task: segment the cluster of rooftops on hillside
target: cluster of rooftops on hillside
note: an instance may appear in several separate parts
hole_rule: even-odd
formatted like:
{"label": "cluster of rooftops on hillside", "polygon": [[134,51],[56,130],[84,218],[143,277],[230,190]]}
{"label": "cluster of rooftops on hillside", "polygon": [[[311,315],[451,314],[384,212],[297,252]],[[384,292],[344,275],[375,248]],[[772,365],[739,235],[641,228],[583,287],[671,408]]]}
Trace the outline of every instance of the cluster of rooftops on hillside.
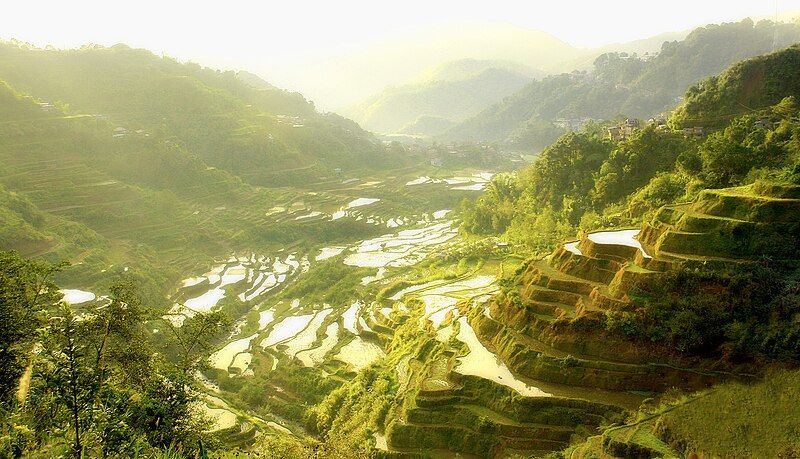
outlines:
{"label": "cluster of rooftops on hillside", "polygon": [[[664,116],[659,116],[650,119],[646,122],[633,118],[628,118],[620,123],[607,128],[608,138],[616,141],[628,138],[636,131],[647,125],[653,125],[657,131],[670,131]],[[704,137],[706,133],[703,127],[699,126],[683,128],[681,131],[686,138],[700,138]]]}
{"label": "cluster of rooftops on hillside", "polygon": [[[661,115],[644,122],[634,118],[628,118],[620,123],[607,128],[608,138],[612,140],[622,140],[628,138],[637,130],[646,125],[654,125],[656,130],[665,132],[671,130],[667,124],[665,116]],[[695,126],[691,127],[684,127],[680,131],[686,138],[703,138],[707,133],[704,127],[700,126]],[[765,129],[772,129],[777,126],[778,122],[771,120],[769,117],[763,116],[754,121],[754,126]]]}

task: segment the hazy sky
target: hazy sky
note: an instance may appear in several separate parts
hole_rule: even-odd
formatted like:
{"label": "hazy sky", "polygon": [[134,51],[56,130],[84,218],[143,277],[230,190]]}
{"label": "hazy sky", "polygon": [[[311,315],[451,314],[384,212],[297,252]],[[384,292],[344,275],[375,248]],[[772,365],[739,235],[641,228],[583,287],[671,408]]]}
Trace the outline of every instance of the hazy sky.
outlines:
{"label": "hazy sky", "polygon": [[59,46],[74,46],[89,42],[105,44],[125,42],[182,56],[218,58],[221,52],[230,52],[232,57],[257,55],[282,60],[298,55],[319,56],[351,51],[372,41],[411,31],[415,28],[465,21],[509,22],[515,25],[547,31],[573,45],[589,47],[641,38],[667,31],[680,30],[707,23],[738,19],[751,15],[768,16],[775,13],[776,8],[782,11],[800,9],[800,0],[670,0],[666,1],[570,0],[540,1],[480,0],[414,0],[390,1],[370,0],[194,1],[146,0],[126,1],[104,0],[13,0],[4,3],[0,24],[1,37]]}
{"label": "hazy sky", "polygon": [[304,65],[361,50],[376,43],[408,35],[420,30],[467,22],[501,22],[548,32],[575,46],[590,47],[636,39],[714,22],[736,20],[749,16],[772,16],[776,10],[800,10],[800,0],[669,0],[665,1],[491,0],[322,0],[243,1],[99,0],[5,0],[0,18],[0,38],[14,38],[40,45],[51,44],[57,47],[73,47],[88,43],[108,45],[120,42],[221,68],[283,69],[274,76],[280,80],[287,70],[301,71]]}

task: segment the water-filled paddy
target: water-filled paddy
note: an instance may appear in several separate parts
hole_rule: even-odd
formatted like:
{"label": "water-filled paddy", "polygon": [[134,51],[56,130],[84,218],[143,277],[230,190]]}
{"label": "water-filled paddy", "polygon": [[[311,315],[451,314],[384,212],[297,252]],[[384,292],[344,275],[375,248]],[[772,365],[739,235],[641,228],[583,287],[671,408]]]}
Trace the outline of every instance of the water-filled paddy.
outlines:
{"label": "water-filled paddy", "polygon": [[364,305],[360,301],[356,301],[342,314],[343,324],[345,329],[356,335],[360,334],[356,326],[357,319],[360,308]]}
{"label": "water-filled paddy", "polygon": [[226,409],[209,407],[204,404],[203,403],[201,408],[208,417],[212,419],[212,426],[208,430],[212,432],[227,429],[235,426],[237,421],[237,416],[232,412]]}
{"label": "water-filled paddy", "polygon": [[330,258],[334,257],[342,253],[346,248],[342,246],[336,246],[332,247],[325,247],[321,249],[319,254],[315,257],[315,261],[321,261]]}
{"label": "water-filled paddy", "polygon": [[644,250],[640,243],[636,238],[641,230],[636,229],[631,230],[608,231],[591,233],[587,236],[590,240],[598,244],[611,244],[629,246],[639,249],[643,256],[647,258],[651,258]]}
{"label": "water-filled paddy", "polygon": [[583,255],[581,250],[578,247],[580,241],[574,241],[576,242],[571,242],[564,245],[564,248],[572,253],[576,254],[577,255]]}
{"label": "water-filled paddy", "polygon": [[63,301],[69,304],[81,304],[87,302],[92,301],[96,299],[96,295],[91,292],[75,289],[64,289],[59,291],[63,294]]}
{"label": "water-filled paddy", "polygon": [[361,267],[372,267],[376,268],[388,266],[406,266],[416,263],[424,258],[432,251],[435,246],[448,241],[457,235],[457,230],[451,222],[434,223],[424,228],[405,230],[364,241],[354,249],[355,253],[348,254],[345,259],[345,264]]}
{"label": "water-filled paddy", "polygon": [[259,313],[259,330],[265,329],[274,319],[274,310],[270,309],[269,310],[261,311]]}
{"label": "water-filled paddy", "polygon": [[265,348],[275,345],[296,335],[306,327],[313,318],[315,314],[308,314],[304,315],[294,316],[287,317],[277,324],[275,326],[267,337],[261,342],[261,346]]}
{"label": "water-filled paddy", "polygon": [[473,183],[475,184],[465,185],[455,186],[451,187],[452,190],[467,191],[480,191],[484,189],[486,185],[486,183]]}
{"label": "water-filled paddy", "polygon": [[230,342],[225,346],[211,355],[209,361],[212,367],[222,370],[227,371],[233,360],[236,355],[245,351],[250,348],[251,341],[257,337],[256,333],[251,336]]}
{"label": "water-filled paddy", "polygon": [[296,217],[293,219],[297,221],[311,219],[322,215],[324,214],[320,211],[311,211],[311,212]]}
{"label": "water-filled paddy", "polygon": [[309,349],[316,340],[317,338],[317,332],[324,321],[333,310],[329,308],[317,313],[304,329],[290,340],[286,341],[283,343],[286,347],[283,351],[291,357],[294,357],[298,352]]}
{"label": "water-filled paddy", "polygon": [[493,381],[511,388],[525,396],[548,396],[551,395],[537,388],[530,386],[519,380],[511,373],[507,366],[503,363],[480,342],[466,318],[462,316],[459,320],[460,327],[457,339],[465,343],[469,349],[467,356],[459,357],[455,371],[462,374],[476,376]]}
{"label": "water-filled paddy", "polygon": [[377,198],[358,198],[351,201],[346,205],[348,209],[369,205],[381,200]]}
{"label": "water-filled paddy", "polygon": [[207,312],[214,308],[220,300],[225,297],[225,291],[220,288],[214,288],[197,297],[186,300],[184,304],[186,307],[196,312]]}
{"label": "water-filled paddy", "polygon": [[332,322],[326,329],[325,336],[318,347],[308,350],[302,351],[297,353],[296,356],[306,367],[316,366],[322,363],[326,355],[334,348],[338,341],[338,336],[339,326],[338,322]]}

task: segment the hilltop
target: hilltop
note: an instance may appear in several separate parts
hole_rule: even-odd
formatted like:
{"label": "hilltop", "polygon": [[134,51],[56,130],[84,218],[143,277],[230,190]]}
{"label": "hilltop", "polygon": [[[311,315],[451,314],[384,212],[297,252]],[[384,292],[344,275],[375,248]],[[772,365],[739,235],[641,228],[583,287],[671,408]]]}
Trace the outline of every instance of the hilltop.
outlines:
{"label": "hilltop", "polygon": [[784,52],[766,55],[744,61],[733,66],[721,74],[703,81],[687,91],[685,100],[671,117],[671,122],[677,127],[701,126],[710,128],[724,126],[727,121],[737,116],[754,112],[779,103],[787,94],[800,95],[800,80],[796,71],[800,64],[800,45],[794,45]]}
{"label": "hilltop", "polygon": [[68,114],[100,116],[129,131],[143,130],[176,143],[212,166],[234,172],[249,183],[269,186],[283,184],[295,177],[304,177],[293,171],[298,163],[307,165],[305,172],[318,175],[336,167],[397,166],[403,157],[387,155],[383,145],[355,124],[336,115],[318,113],[313,105],[298,94],[278,89],[243,74],[216,71],[191,63],[180,63],[172,59],[122,45],[106,48],[93,46],[70,50],[39,49],[16,43],[0,43],[0,77],[16,90],[60,107]]}
{"label": "hilltop", "polygon": [[518,148],[542,148],[555,139],[553,123],[560,119],[570,122],[572,130],[585,124],[588,119],[612,120],[622,115],[643,118],[653,117],[677,105],[686,88],[740,60],[770,51],[775,47],[783,48],[800,40],[800,26],[793,23],[754,22],[748,19],[739,22],[701,27],[691,32],[683,40],[665,42],[655,57],[624,53],[607,53],[595,59],[592,71],[553,75],[531,83],[517,93],[442,134],[442,138],[454,140],[500,141],[509,143]]}

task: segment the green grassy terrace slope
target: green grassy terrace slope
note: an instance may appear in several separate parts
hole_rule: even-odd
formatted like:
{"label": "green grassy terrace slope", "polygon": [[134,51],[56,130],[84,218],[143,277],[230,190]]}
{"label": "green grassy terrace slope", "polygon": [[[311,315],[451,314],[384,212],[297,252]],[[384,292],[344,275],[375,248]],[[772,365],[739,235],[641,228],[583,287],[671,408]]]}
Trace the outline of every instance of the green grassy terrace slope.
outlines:
{"label": "green grassy terrace slope", "polygon": [[[402,159],[352,122],[333,114],[321,114],[300,95],[262,85],[252,86],[252,79],[238,78],[234,72],[220,72],[191,63],[183,63],[142,50],[119,45],[109,48],[93,46],[69,50],[40,49],[14,42],[2,42],[0,46],[0,77],[18,90],[31,95],[41,101],[57,104],[69,115],[85,114],[103,116],[116,126],[133,131],[141,129],[153,136],[173,141],[213,166],[235,172],[251,183],[266,185],[282,184],[320,174],[313,167],[329,170],[336,167],[358,168],[396,165]],[[298,163],[307,166],[298,171]]]}

